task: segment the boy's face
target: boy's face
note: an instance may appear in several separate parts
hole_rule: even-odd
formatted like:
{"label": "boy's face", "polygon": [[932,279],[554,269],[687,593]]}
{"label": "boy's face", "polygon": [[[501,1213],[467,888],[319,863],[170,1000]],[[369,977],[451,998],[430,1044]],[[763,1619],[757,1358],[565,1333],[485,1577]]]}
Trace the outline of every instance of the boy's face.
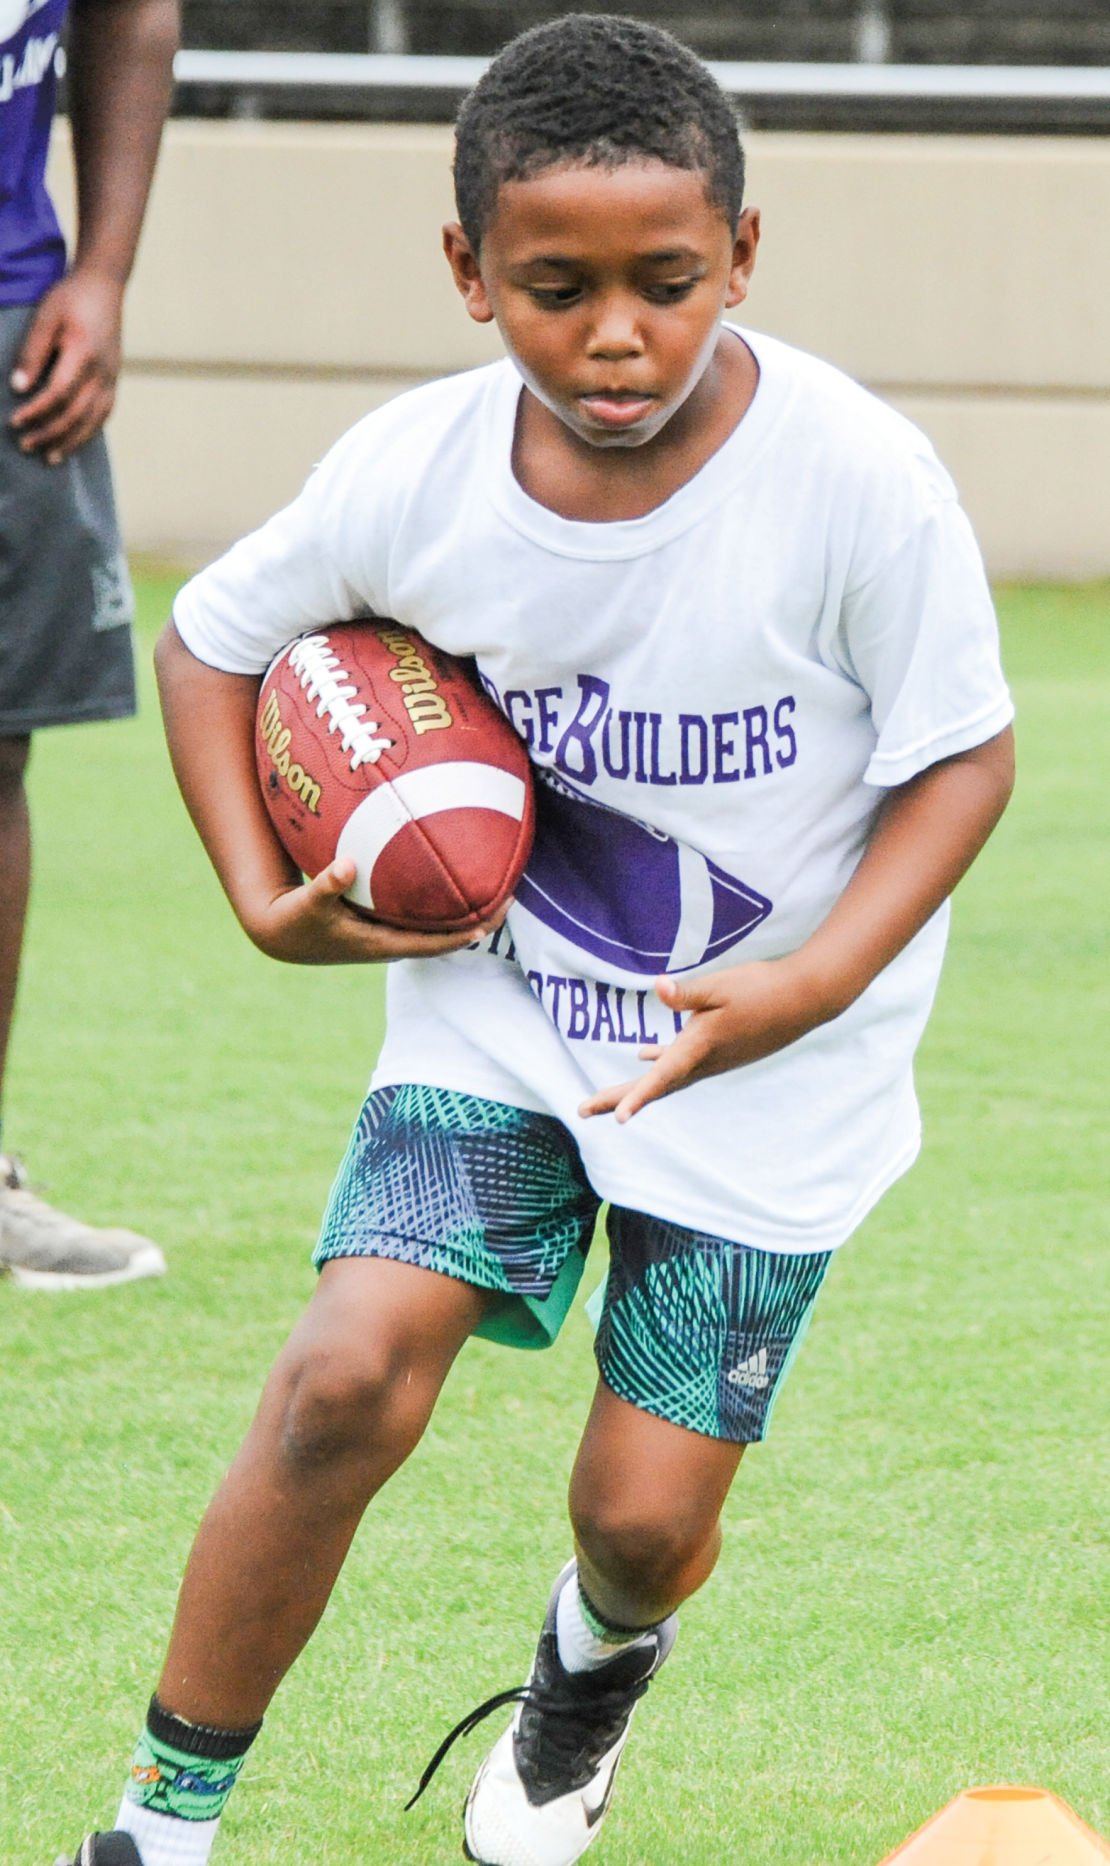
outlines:
{"label": "boy's face", "polygon": [[744,300],[758,242],[758,211],[746,210],[734,234],[720,209],[708,199],[704,173],[640,159],[611,168],[575,163],[546,170],[529,180],[503,183],[478,256],[456,222],[444,229],[445,250],[470,315],[481,323],[494,320],[531,393],[575,436],[592,448],[634,448],[652,441],[699,390],[715,354],[722,311]]}

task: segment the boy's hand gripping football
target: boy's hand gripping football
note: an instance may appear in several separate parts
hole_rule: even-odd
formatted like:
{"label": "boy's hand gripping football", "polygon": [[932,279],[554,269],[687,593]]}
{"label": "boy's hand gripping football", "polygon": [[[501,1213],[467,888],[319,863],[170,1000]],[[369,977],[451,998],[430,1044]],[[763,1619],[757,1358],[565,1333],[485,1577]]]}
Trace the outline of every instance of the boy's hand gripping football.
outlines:
{"label": "boy's hand gripping football", "polygon": [[253,942],[271,957],[293,963],[318,965],[386,961],[402,957],[433,957],[465,947],[494,927],[436,934],[405,931],[375,920],[351,906],[343,894],[354,878],[356,864],[349,858],[338,858],[312,880],[280,890],[260,912],[256,907],[244,924]]}
{"label": "boy's hand gripping football", "polygon": [[354,877],[354,861],[340,857],[306,883],[280,844],[264,808],[255,765],[254,725],[259,679],[225,673],[203,664],[186,648],[171,621],[160,638],[155,657],[171,755],[184,800],[237,917],[253,943],[270,956],[290,963],[319,965],[379,962],[406,956],[432,957],[462,948],[493,927],[440,934],[403,931],[361,913],[342,896]]}

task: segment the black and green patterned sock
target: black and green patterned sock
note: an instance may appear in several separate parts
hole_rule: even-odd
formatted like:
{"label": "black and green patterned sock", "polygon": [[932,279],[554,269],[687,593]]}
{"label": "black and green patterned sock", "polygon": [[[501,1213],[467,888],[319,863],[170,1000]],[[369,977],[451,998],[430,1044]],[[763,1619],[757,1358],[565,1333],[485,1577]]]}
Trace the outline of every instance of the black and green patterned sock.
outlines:
{"label": "black and green patterned sock", "polygon": [[653,1628],[624,1626],[606,1619],[586,1593],[576,1571],[572,1571],[561,1591],[556,1610],[556,1641],[561,1662],[569,1672],[593,1671],[606,1663],[621,1651],[646,1638]]}
{"label": "black and green patterned sock", "polygon": [[246,1754],[262,1726],[260,1722],[246,1729],[227,1730],[191,1723],[166,1710],[155,1695],[151,1700],[144,1729],[136,1748],[125,1797],[140,1808],[188,1822],[212,1821],[219,1817],[242,1767]]}

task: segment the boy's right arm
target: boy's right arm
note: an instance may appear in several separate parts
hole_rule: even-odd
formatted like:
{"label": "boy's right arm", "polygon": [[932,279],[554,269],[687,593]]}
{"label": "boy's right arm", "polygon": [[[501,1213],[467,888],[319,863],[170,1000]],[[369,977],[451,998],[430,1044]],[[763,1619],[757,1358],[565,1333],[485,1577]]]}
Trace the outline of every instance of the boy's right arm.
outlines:
{"label": "boy's right arm", "polygon": [[293,963],[312,964],[375,962],[407,956],[430,957],[462,948],[478,937],[479,929],[449,934],[420,934],[394,929],[357,912],[342,896],[356,869],[351,860],[336,861],[306,884],[280,844],[265,808],[255,766],[254,729],[260,678],[215,670],[191,654],[171,619],[157,642],[155,661],[171,759],[186,806],[240,923],[253,942],[271,957]]}

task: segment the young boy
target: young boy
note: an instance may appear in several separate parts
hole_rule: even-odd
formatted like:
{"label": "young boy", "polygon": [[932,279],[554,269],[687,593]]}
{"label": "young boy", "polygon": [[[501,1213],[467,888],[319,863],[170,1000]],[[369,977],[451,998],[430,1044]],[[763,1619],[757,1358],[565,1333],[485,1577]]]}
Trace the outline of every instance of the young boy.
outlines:
{"label": "young boy", "polygon": [[[911,1062],[938,980],[950,893],[1000,816],[1011,786],[1010,709],[982,567],[950,483],[921,434],[828,366],[720,320],[745,299],[759,235],[758,211],[742,208],[742,158],[728,105],[701,64],[669,37],[626,19],[574,15],[527,33],[504,50],[462,109],[447,257],[470,316],[497,323],[510,360],[403,395],[341,439],[295,503],[184,589],[158,654],[171,749],[187,804],[244,929],[271,956],[302,963],[390,960],[387,1039],[322,1227],[318,1289],[272,1372],[248,1438],[204,1520],[186,1572],[171,1642],[114,1834],[86,1840],[80,1866],[204,1866],[223,1805],[276,1687],[314,1628],[367,1502],[416,1445],[456,1353],[475,1331],[535,1345],[552,1338],[573,1292],[600,1200],[610,1200],[611,1270],[596,1344],[600,1376],[570,1487],[575,1556],[555,1582],[524,1700],[476,1778],[464,1815],[467,1856],[490,1866],[569,1866],[597,1835],[634,1705],[671,1652],[676,1610],[715,1566],[722,1507],[746,1444],[761,1437],[831,1256],[919,1147]],[[505,925],[474,941],[405,934],[361,920],[341,898],[352,871],[340,860],[303,886],[271,834],[253,771],[252,725],[260,672],[286,640],[331,620],[390,615],[477,664],[484,683],[529,742],[541,801],[535,860]]]}

